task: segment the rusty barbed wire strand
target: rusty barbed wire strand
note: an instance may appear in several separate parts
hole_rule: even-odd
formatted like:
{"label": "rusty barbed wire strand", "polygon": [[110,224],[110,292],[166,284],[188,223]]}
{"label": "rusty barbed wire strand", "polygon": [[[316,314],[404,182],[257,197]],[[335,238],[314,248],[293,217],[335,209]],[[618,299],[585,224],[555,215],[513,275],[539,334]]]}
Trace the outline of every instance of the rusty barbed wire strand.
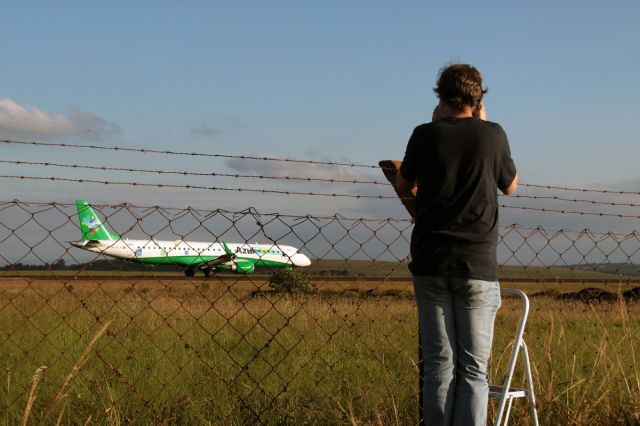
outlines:
{"label": "rusty barbed wire strand", "polygon": [[123,185],[137,187],[146,187],[203,190],[220,191],[261,193],[287,195],[314,196],[362,199],[397,199],[397,196],[336,193],[310,192],[263,189],[247,188],[234,188],[211,186],[164,184],[143,183],[135,182],[113,181],[104,181],[100,180],[83,178],[83,179],[55,177],[54,176],[48,177],[29,176],[19,175],[0,175],[2,179],[30,180],[47,181],[56,181],[78,183],[87,183],[109,185]]}
{"label": "rusty barbed wire strand", "polygon": [[[366,181],[354,179],[335,179],[289,176],[273,176],[232,173],[204,172],[195,172],[168,170],[152,169],[145,169],[126,167],[103,166],[32,161],[18,160],[0,160],[0,164],[27,165],[31,165],[101,171],[119,171],[133,173],[140,173],[164,175],[196,176],[207,177],[222,177],[243,178],[267,180],[299,181],[306,182],[318,182],[334,184],[365,184],[390,186],[389,182],[377,181]],[[526,199],[545,200],[576,203],[583,203],[595,205],[633,207],[640,207],[640,203],[625,203],[621,202],[584,199],[568,198],[556,196],[546,196],[514,194],[508,198],[521,199]]]}
{"label": "rusty barbed wire strand", "polygon": [[[155,205],[141,205],[128,203],[108,204],[92,203],[92,206],[100,208],[131,208],[149,210],[147,209],[154,209],[166,211],[192,212],[205,215],[221,213],[238,214],[251,214],[252,207],[239,211],[232,211],[224,209],[216,209],[212,210],[199,208],[187,207],[171,207]],[[270,213],[259,213],[263,216],[270,216],[310,220],[320,219],[325,220],[344,220],[370,222],[378,223],[382,221],[393,223],[409,223],[413,220],[409,218],[374,218],[352,217],[342,215],[337,213],[332,215],[299,215],[283,213]],[[25,202],[18,200],[10,200],[8,201],[0,201],[0,211],[13,205],[33,205],[57,207],[57,206],[72,207],[76,207],[75,203],[55,202],[45,202],[41,203]]]}
{"label": "rusty barbed wire strand", "polygon": [[595,205],[611,206],[626,207],[640,207],[640,203],[630,203],[618,202],[584,199],[568,198],[556,196],[543,196],[529,195],[515,194],[504,196],[500,194],[499,197],[507,197],[511,199],[525,199],[542,200],[563,202],[572,203],[583,203]]}
{"label": "rusty barbed wire strand", "polygon": [[505,208],[524,210],[530,211],[545,212],[565,214],[573,214],[583,216],[615,217],[620,218],[640,219],[640,215],[617,214],[617,213],[578,211],[562,209],[556,209],[533,207],[524,206],[520,206],[501,204],[500,207]]}
{"label": "rusty barbed wire strand", "polygon": [[147,154],[158,154],[197,157],[223,158],[228,159],[270,161],[290,163],[311,164],[352,167],[357,168],[365,168],[378,169],[378,165],[372,165],[347,162],[339,162],[315,160],[306,160],[283,158],[264,156],[238,155],[203,153],[182,151],[164,150],[141,148],[120,147],[114,146],[109,147],[96,145],[45,142],[31,141],[22,141],[3,139],[0,143],[9,144],[39,146],[63,148],[76,148],[100,150],[110,151],[133,152]]}
{"label": "rusty barbed wire strand", "polygon": [[[349,162],[309,160],[253,155],[240,155],[218,154],[194,152],[150,149],[133,147],[103,146],[87,144],[58,143],[33,141],[23,141],[8,139],[0,139],[0,143],[8,144],[38,146],[61,148],[70,148],[89,149],[122,152],[130,152],[146,154],[172,155],[196,157],[203,157],[248,160],[265,161],[269,161],[304,164],[314,164],[332,166],[341,166],[357,168],[380,169],[386,169],[377,165]],[[520,182],[519,186],[527,188],[550,190],[619,195],[629,195],[640,196],[640,191],[632,191],[605,189],[589,188],[567,187],[552,185],[533,184]],[[385,184],[385,182],[375,181],[378,184]]]}
{"label": "rusty barbed wire strand", "polygon": [[544,189],[549,190],[568,191],[588,193],[613,194],[611,195],[640,195],[640,192],[636,191],[615,190],[611,189],[582,188],[574,187],[565,187],[550,185],[533,184],[525,183],[518,183],[519,187],[520,186],[531,188]]}
{"label": "rusty barbed wire strand", "polygon": [[[160,184],[118,181],[106,181],[90,179],[60,178],[62,177],[44,177],[17,175],[0,175],[0,178],[6,179],[25,180],[48,181],[56,181],[76,183],[82,184],[86,183],[107,185],[141,187],[148,187],[172,189],[187,189],[234,192],[243,192],[288,195],[303,196],[312,196],[342,198],[363,199],[396,200],[397,196],[336,193],[312,192],[248,188],[236,188],[209,186],[169,184]],[[579,211],[563,209],[558,209],[500,204],[500,207],[504,208],[533,211],[542,212],[550,212],[564,214],[573,214],[583,216],[613,217],[622,218],[640,219],[640,215],[633,215],[618,213]]]}
{"label": "rusty barbed wire strand", "polygon": [[247,178],[271,180],[297,181],[312,182],[319,182],[335,184],[359,184],[382,185],[389,185],[389,182],[377,181],[366,181],[354,179],[337,179],[305,177],[289,176],[273,176],[230,173],[206,172],[195,172],[168,170],[131,168],[127,167],[97,166],[48,162],[42,162],[18,160],[0,160],[0,164],[29,165],[35,165],[49,167],[55,167],[77,169],[103,171],[120,171],[134,173],[138,173],[157,174],[161,175],[165,174],[187,176],[218,177]]}
{"label": "rusty barbed wire strand", "polygon": [[[236,192],[243,192],[273,194],[292,196],[311,196],[341,198],[383,200],[394,200],[400,198],[395,195],[380,195],[336,193],[305,191],[294,191],[270,189],[246,188],[234,188],[215,186],[189,185],[135,182],[123,181],[112,181],[84,178],[67,178],[51,176],[47,177],[18,175],[0,175],[0,178],[4,179],[69,182],[81,184],[86,183],[106,185],[176,189],[185,189]],[[500,204],[500,207],[513,209],[578,215],[640,219],[640,215],[632,215],[620,213],[579,211],[574,210]],[[522,196],[514,195],[507,198],[526,198],[543,199],[559,201],[573,201],[563,199],[559,197],[529,196]],[[574,200],[581,202],[588,202],[592,204],[599,204],[601,203],[589,200]],[[611,205],[609,202],[603,205]]]}

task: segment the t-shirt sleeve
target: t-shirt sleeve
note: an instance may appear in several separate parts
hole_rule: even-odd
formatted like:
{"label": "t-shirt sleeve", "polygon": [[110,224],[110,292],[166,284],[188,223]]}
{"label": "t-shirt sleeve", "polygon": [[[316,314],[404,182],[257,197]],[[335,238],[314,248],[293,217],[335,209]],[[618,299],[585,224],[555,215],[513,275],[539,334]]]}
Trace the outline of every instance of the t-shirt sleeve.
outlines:
{"label": "t-shirt sleeve", "polygon": [[408,142],[404,157],[400,168],[400,172],[403,178],[408,181],[411,182],[415,180],[417,176],[416,165],[417,167],[417,161],[419,157],[417,152],[418,144],[417,129],[414,130]]}
{"label": "t-shirt sleeve", "polygon": [[500,159],[500,171],[498,179],[498,188],[502,191],[506,190],[510,186],[513,181],[515,177],[517,172],[516,167],[512,158],[508,141],[506,134],[502,131],[503,137],[503,142],[502,151]]}

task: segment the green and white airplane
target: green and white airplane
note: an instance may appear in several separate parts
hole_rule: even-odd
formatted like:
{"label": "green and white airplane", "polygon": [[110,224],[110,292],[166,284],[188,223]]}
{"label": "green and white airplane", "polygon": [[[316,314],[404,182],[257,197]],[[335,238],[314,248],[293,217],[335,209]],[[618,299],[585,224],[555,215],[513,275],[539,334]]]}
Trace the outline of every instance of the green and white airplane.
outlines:
{"label": "green and white airplane", "polygon": [[258,244],[214,242],[163,241],[151,239],[143,240],[123,239],[102,223],[89,204],[83,200],[76,200],[77,211],[83,240],[71,243],[72,245],[92,252],[151,265],[164,264],[174,264],[185,268],[184,272],[187,277],[195,276],[195,270],[200,270],[207,276],[216,271],[230,271],[241,274],[252,274],[256,267],[281,268],[306,267],[311,263],[308,257],[298,251],[295,247],[272,244]]}

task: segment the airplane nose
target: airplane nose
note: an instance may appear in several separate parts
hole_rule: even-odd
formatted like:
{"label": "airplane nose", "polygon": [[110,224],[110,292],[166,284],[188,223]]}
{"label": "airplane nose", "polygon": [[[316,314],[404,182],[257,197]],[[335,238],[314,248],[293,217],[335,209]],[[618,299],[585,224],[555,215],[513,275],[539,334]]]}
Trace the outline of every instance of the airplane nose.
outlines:
{"label": "airplane nose", "polygon": [[296,266],[300,267],[304,267],[308,266],[312,263],[311,262],[309,258],[303,254],[299,253],[298,253],[294,255],[292,259],[292,263]]}

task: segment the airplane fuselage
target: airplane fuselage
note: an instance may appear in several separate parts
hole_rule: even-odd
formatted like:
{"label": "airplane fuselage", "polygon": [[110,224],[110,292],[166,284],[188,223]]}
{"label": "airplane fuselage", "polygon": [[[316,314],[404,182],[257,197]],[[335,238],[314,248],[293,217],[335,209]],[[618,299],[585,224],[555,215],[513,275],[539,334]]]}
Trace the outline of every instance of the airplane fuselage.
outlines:
{"label": "airplane fuselage", "polygon": [[[147,264],[172,264],[184,267],[196,267],[226,254],[222,243],[150,240],[116,239],[118,240],[99,240],[74,242],[73,245],[95,253],[104,254],[115,258],[131,260]],[[302,267],[310,265],[310,260],[294,247],[289,246],[262,244],[248,244],[226,243],[227,247],[235,256],[233,260],[216,265],[216,269],[228,269],[235,270],[234,265],[245,263],[250,263],[255,266],[273,267],[294,266]]]}

